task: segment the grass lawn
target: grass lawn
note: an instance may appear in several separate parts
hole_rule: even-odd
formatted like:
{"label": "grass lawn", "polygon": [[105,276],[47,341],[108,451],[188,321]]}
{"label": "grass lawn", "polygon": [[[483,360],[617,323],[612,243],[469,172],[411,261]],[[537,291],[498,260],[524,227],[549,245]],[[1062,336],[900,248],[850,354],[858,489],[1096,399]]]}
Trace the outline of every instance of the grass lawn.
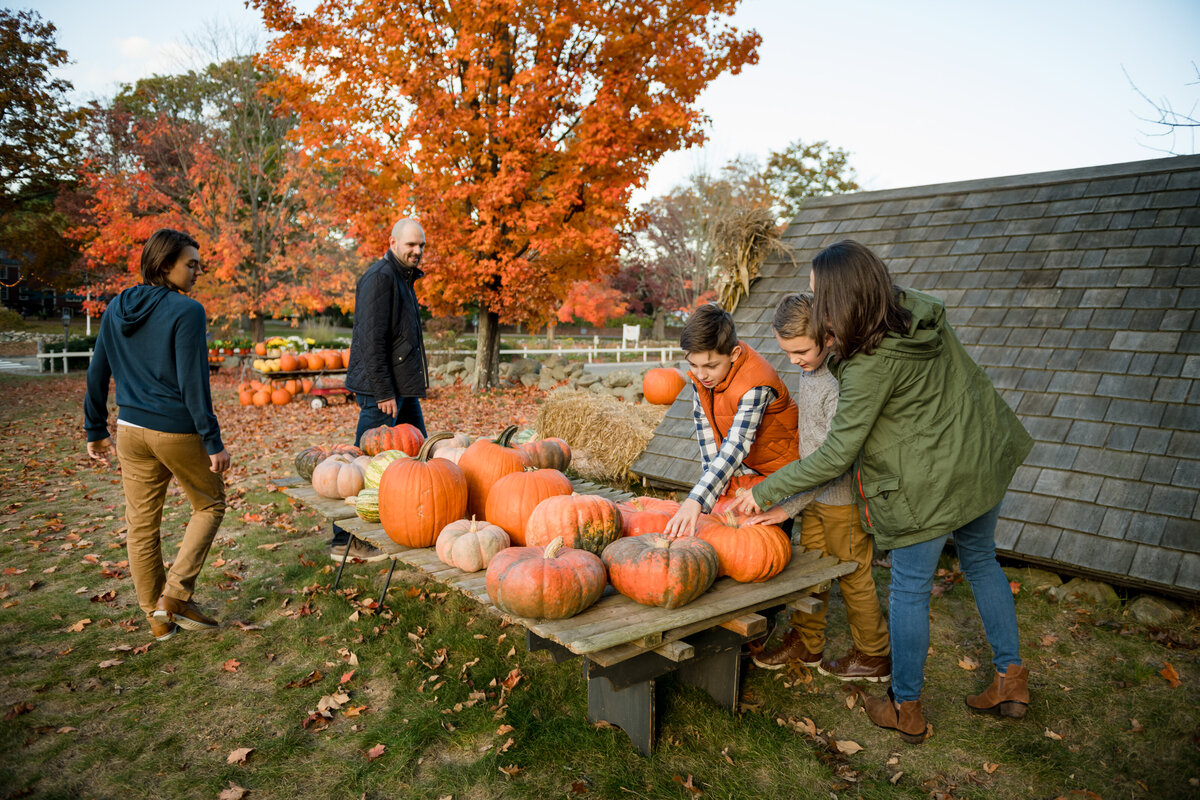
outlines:
{"label": "grass lawn", "polygon": [[[237,405],[232,375],[213,379],[217,411],[235,467],[227,479],[231,506],[198,584],[197,602],[224,622],[216,633],[185,632],[158,644],[137,607],[125,559],[120,477],[92,466],[83,450],[81,376],[0,376],[0,649],[0,798],[210,798],[243,796],[251,798],[696,798],[1192,798],[1200,796],[1200,618],[1193,607],[1183,621],[1161,630],[1136,624],[1121,611],[1062,604],[1022,587],[1016,595],[1024,662],[1032,671],[1033,706],[1023,722],[972,716],[961,699],[990,681],[989,654],[970,595],[947,555],[941,595],[934,597],[925,704],[935,735],[913,747],[868,722],[858,691],[810,671],[747,670],[739,713],[720,712],[702,692],[663,681],[658,752],[641,758],[620,730],[587,723],[585,682],[578,661],[555,665],[546,654],[525,651],[523,629],[503,626],[473,602],[412,572],[398,570],[384,610],[374,608],[385,570],[378,565],[351,565],[334,593],[324,525],[271,488],[269,477],[289,474],[291,455],[306,445],[351,440],[356,418],[354,406],[247,409]],[[492,434],[509,422],[532,422],[541,395],[530,389],[478,396],[443,388],[424,404],[429,428]],[[186,501],[173,488],[162,525],[169,556],[187,519]],[[831,652],[850,647],[844,612],[836,593],[830,617]],[[875,577],[886,595],[887,569],[879,567]]]}

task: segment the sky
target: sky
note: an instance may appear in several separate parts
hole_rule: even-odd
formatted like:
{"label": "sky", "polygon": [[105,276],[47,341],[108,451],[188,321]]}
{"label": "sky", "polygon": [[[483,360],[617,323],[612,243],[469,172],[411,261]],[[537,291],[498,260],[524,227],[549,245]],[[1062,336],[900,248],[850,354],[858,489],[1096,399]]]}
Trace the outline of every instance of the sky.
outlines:
{"label": "sky", "polygon": [[[740,154],[761,158],[796,141],[824,141],[848,151],[863,189],[876,190],[1143,160],[1200,151],[1200,138],[1154,136],[1153,109],[1130,82],[1155,101],[1167,100],[1179,110],[1200,112],[1200,0],[823,0],[743,0],[733,24],[760,32],[759,64],[715,80],[701,96],[699,104],[711,120],[706,147],[667,155],[653,169],[636,201],[664,193],[699,169],[714,170]],[[74,83],[77,99],[109,98],[120,83],[188,68],[196,51],[187,42],[215,23],[266,41],[260,19],[239,0],[24,0],[9,7],[32,8],[57,26],[59,43],[74,61],[60,74]],[[316,0],[301,0],[301,8],[312,7]]]}

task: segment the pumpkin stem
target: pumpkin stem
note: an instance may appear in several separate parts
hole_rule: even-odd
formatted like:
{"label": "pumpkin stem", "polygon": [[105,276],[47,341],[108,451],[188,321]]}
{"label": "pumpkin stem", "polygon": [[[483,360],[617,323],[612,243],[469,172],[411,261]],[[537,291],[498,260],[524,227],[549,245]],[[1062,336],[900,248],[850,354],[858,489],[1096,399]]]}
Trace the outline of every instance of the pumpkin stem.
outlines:
{"label": "pumpkin stem", "polygon": [[447,432],[439,432],[433,434],[426,439],[418,453],[415,457],[419,462],[427,462],[429,459],[429,455],[433,444],[446,439],[452,438],[452,434]]}
{"label": "pumpkin stem", "polygon": [[514,425],[510,425],[504,429],[494,441],[501,446],[509,447],[513,446],[510,443],[512,438],[519,430],[518,426]]}
{"label": "pumpkin stem", "polygon": [[556,557],[559,551],[563,549],[564,543],[563,537],[558,536],[547,545],[544,550],[544,559],[550,559]]}

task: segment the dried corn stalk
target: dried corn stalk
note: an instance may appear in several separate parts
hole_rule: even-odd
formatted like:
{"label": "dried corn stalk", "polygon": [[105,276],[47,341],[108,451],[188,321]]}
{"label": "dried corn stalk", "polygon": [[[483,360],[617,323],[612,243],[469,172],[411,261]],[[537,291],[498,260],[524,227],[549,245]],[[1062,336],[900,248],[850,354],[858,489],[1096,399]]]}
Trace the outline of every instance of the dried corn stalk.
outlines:
{"label": "dried corn stalk", "polygon": [[770,210],[765,208],[744,208],[730,211],[714,225],[714,261],[719,271],[718,301],[722,307],[731,312],[735,310],[742,297],[749,293],[751,283],[757,278],[763,262],[773,252],[784,254],[791,260],[791,253],[780,238],[780,231]]}

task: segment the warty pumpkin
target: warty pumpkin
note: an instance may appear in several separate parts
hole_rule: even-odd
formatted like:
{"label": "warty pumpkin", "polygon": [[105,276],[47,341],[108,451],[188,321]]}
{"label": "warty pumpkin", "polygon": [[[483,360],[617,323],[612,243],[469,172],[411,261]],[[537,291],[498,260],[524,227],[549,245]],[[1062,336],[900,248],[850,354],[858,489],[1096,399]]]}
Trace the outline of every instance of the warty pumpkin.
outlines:
{"label": "warty pumpkin", "polygon": [[518,445],[519,449],[527,455],[532,466],[539,469],[548,468],[564,471],[568,468],[571,462],[572,454],[570,448],[566,442],[560,438],[554,437],[543,438]]}
{"label": "warty pumpkin", "polygon": [[641,604],[673,609],[691,602],[708,590],[718,575],[719,561],[716,551],[707,541],[693,537],[670,540],[656,532],[619,539],[606,547],[601,556],[612,584],[620,593]]}
{"label": "warty pumpkin", "polygon": [[605,569],[599,557],[590,552],[563,547],[561,539],[556,539],[544,548],[526,547],[510,547],[499,552],[488,566],[486,574],[486,587],[489,598],[502,611],[521,617],[548,619],[565,619],[584,611],[600,598],[606,585]]}
{"label": "warty pumpkin", "polygon": [[510,536],[514,544],[524,546],[526,542],[526,525],[530,516],[539,503],[550,497],[571,494],[573,490],[569,480],[558,470],[529,470],[505,475],[494,483],[488,497],[485,519],[503,528]]}
{"label": "warty pumpkin", "polygon": [[397,544],[410,547],[428,547],[434,544],[439,533],[448,524],[465,516],[467,495],[466,481],[461,470],[454,464],[443,459],[429,460],[428,452],[433,436],[422,447],[415,458],[405,458],[392,461],[383,472],[379,487],[380,521],[386,533]]}
{"label": "warty pumpkin", "polygon": [[524,530],[526,546],[545,546],[555,539],[561,537],[566,547],[585,550],[599,555],[606,546],[620,537],[622,529],[621,516],[614,503],[598,495],[571,494],[550,497],[542,501],[534,508],[527,521]]}
{"label": "warty pumpkin", "polygon": [[511,541],[507,533],[498,526],[472,518],[458,520],[447,525],[439,534],[435,544],[435,549],[439,559],[444,563],[466,572],[476,572],[487,567],[498,552],[510,546]]}
{"label": "warty pumpkin", "polygon": [[399,450],[410,456],[416,455],[425,441],[425,437],[417,427],[407,423],[402,423],[395,426],[379,426],[364,432],[360,440],[360,446],[367,455],[373,456],[386,450]]}

